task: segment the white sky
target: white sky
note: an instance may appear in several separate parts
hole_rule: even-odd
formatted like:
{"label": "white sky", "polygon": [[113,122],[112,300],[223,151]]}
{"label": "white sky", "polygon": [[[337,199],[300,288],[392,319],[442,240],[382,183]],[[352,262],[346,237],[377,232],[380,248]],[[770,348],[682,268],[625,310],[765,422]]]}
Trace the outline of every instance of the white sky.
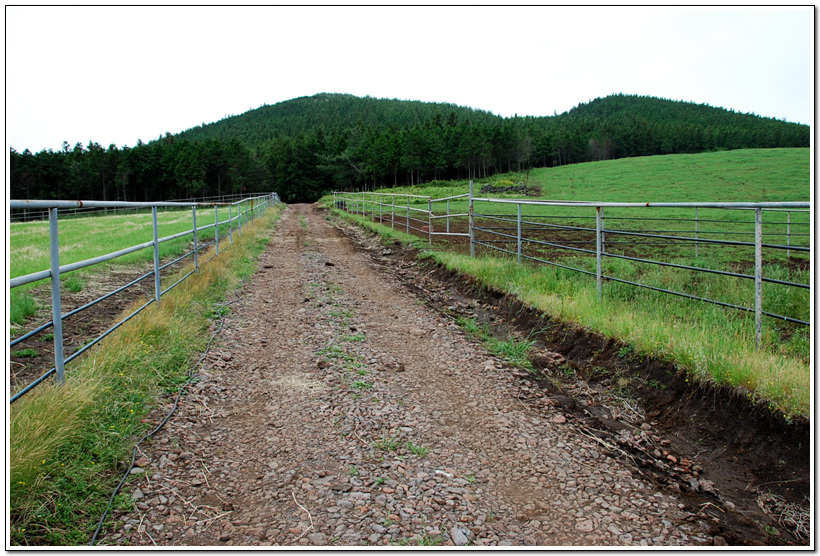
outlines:
{"label": "white sky", "polygon": [[618,92],[697,102],[807,124],[814,119],[814,8],[596,7],[130,7],[114,6],[60,7],[6,6],[6,144],[18,150],[60,149],[63,141],[134,146],[138,138],[147,141],[268,104],[323,92],[450,103],[491,111],[502,116],[559,114],[583,102]]}

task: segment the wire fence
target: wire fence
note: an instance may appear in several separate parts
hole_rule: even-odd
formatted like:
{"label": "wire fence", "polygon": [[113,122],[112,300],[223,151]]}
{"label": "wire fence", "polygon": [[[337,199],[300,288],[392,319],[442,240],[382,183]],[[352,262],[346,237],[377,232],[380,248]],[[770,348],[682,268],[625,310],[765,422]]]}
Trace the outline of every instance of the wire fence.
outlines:
{"label": "wire fence", "polygon": [[[475,197],[471,181],[469,193],[440,199],[417,195],[367,192],[359,193],[333,193],[334,207],[367,217],[396,229],[427,237],[430,246],[437,235],[454,243],[467,236],[471,257],[480,251],[515,257],[519,264],[528,261],[594,277],[599,301],[604,293],[604,280],[755,314],[755,341],[760,345],[762,316],[809,327],[807,304],[796,292],[810,290],[808,271],[811,255],[810,202],[729,203],[718,202],[638,203],[558,201]],[[769,302],[770,310],[764,310],[764,284]],[[712,276],[732,283],[711,281],[704,276]],[[722,300],[710,292],[725,292]],[[669,283],[690,287],[672,288]],[[743,283],[753,285],[750,291]]]}
{"label": "wire fence", "polygon": [[[270,206],[280,202],[276,192],[225,203],[168,202],[64,201],[30,200],[10,200],[9,208],[19,210],[44,210],[48,211],[50,268],[10,279],[9,290],[45,279],[50,279],[52,320],[12,340],[8,347],[13,347],[30,338],[49,329],[53,330],[54,367],[10,397],[11,404],[53,375],[60,385],[65,382],[65,365],[79,356],[153,303],[160,305],[162,296],[198,270],[200,266],[220,254],[220,239],[226,239],[231,245],[234,231],[241,235],[243,229]],[[152,216],[152,240],[89,259],[60,266],[58,213],[78,208],[95,209],[150,209]],[[153,269],[140,277],[67,313],[62,314],[61,276],[71,272],[103,263],[145,249],[153,249]],[[126,317],[66,358],[64,348],[63,321],[153,276],[154,296]],[[164,207],[191,211],[191,229],[160,238],[157,209]],[[175,259],[160,265],[159,245],[186,236],[192,236],[192,249]],[[165,289],[161,288],[161,272],[189,258],[193,257],[193,269]],[[214,223],[197,227],[197,209],[214,209]],[[214,245],[214,254],[204,261],[199,261],[200,253]],[[200,233],[213,229],[213,240],[200,243]],[[219,208],[227,209],[227,218],[220,221]]]}

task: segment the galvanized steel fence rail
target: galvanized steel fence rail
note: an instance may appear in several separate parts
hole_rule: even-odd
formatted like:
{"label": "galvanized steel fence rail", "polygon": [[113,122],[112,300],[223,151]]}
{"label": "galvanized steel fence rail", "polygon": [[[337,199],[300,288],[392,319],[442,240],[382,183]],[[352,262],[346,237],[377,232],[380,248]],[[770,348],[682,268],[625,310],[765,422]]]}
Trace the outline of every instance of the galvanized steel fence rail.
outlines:
{"label": "galvanized steel fence rail", "polygon": [[[55,365],[47,372],[14,394],[10,399],[11,404],[53,375],[60,385],[65,382],[65,365],[86,351],[153,303],[160,305],[162,296],[200,268],[199,253],[214,244],[214,254],[202,264],[219,255],[220,247],[220,226],[228,225],[227,233],[222,236],[232,244],[234,229],[241,236],[243,226],[247,226],[268,207],[281,201],[275,192],[266,195],[247,198],[231,203],[159,202],[73,201],[11,200],[8,206],[12,209],[44,209],[48,211],[49,233],[50,269],[9,279],[9,290],[44,279],[50,279],[52,320],[10,341],[10,348],[52,327],[53,331]],[[77,208],[118,209],[151,209],[153,240],[89,259],[60,266],[58,235],[58,211]],[[102,263],[146,248],[153,248],[153,270],[125,285],[65,314],[62,313],[60,276],[70,272]],[[115,325],[68,357],[64,355],[62,321],[152,276],[154,277],[154,294],[151,299]],[[157,214],[157,208],[191,208],[192,229],[160,238]],[[159,244],[192,235],[193,250],[160,266]],[[165,289],[161,289],[161,271],[189,257],[193,257],[194,268]],[[197,227],[197,209],[214,209],[214,223]],[[214,231],[214,240],[200,244],[199,233],[212,227]],[[228,208],[228,219],[219,221],[219,207]]]}
{"label": "galvanized steel fence rail", "polygon": [[[426,235],[431,246],[434,236],[469,236],[470,254],[474,257],[476,246],[515,256],[519,264],[525,259],[595,277],[599,301],[602,295],[604,280],[611,281],[725,307],[755,313],[755,342],[760,345],[762,317],[766,316],[800,325],[811,325],[808,321],[763,310],[763,283],[809,290],[811,284],[763,277],[763,250],[785,251],[787,261],[794,254],[806,256],[811,254],[809,222],[792,220],[792,215],[809,213],[810,202],[778,202],[756,203],[730,202],[679,202],[639,203],[531,200],[475,197],[472,182],[469,193],[441,199],[418,195],[367,192],[355,193],[334,192],[333,199],[334,207],[384,223],[389,220],[391,227]],[[603,261],[608,258],[754,281],[754,305],[749,307],[643,283],[604,273]],[[616,251],[620,248],[640,249],[648,246],[674,249],[689,248],[697,261],[705,249],[718,246],[747,249],[753,254],[753,274],[660,260]],[[694,216],[604,216],[607,209],[622,212],[629,210],[653,210],[694,211]],[[560,252],[595,257],[594,271],[561,263]],[[728,217],[729,211],[753,212],[754,221]],[[784,211],[787,219],[767,222],[764,235],[763,213],[771,213],[781,217]],[[467,201],[467,211],[451,212],[451,201]],[[541,255],[538,249],[554,251],[552,261]],[[476,212],[476,203],[495,211]],[[701,219],[701,210],[719,214]],[[444,229],[433,226],[444,219]],[[436,215],[433,206],[444,208]],[[651,226],[635,228],[637,222]],[[580,211],[582,214],[565,214],[569,211]],[[583,220],[595,222],[583,226]]]}

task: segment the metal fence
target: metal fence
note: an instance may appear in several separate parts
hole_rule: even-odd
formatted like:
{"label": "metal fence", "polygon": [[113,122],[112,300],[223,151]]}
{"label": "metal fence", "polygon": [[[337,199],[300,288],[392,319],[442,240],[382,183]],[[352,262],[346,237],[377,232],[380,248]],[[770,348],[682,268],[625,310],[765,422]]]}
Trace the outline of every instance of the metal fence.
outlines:
{"label": "metal fence", "polygon": [[[139,209],[127,206],[119,206],[131,204],[124,201],[114,201],[118,206],[77,206],[62,209],[60,214],[62,219],[73,217],[84,217],[102,214],[109,215],[124,212],[132,213]],[[230,194],[214,196],[196,197],[176,199],[169,199],[165,202],[196,204],[205,206],[217,204],[221,205],[236,204],[240,201],[258,197],[257,193],[243,193],[241,194]],[[50,216],[47,208],[36,209],[30,206],[25,206],[21,208],[12,208],[9,213],[9,222],[22,222],[46,220]],[[146,212],[150,208],[143,208]]]}
{"label": "metal fence", "polygon": [[[754,312],[756,343],[760,345],[762,320],[765,316],[800,325],[811,325],[807,320],[763,310],[763,284],[808,290],[811,284],[763,276],[765,249],[771,262],[783,260],[794,262],[811,256],[809,212],[810,202],[773,202],[763,203],[717,202],[640,203],[555,201],[475,197],[471,181],[469,193],[441,199],[415,195],[383,193],[334,193],[333,201],[336,208],[366,216],[405,231],[427,236],[431,246],[434,236],[469,236],[470,255],[475,257],[476,247],[513,256],[521,263],[526,260],[596,277],[597,294],[600,301],[605,280],[747,312]],[[605,273],[605,262],[615,260],[721,276],[754,283],[753,304],[749,306],[692,294]],[[733,257],[740,261],[747,255],[753,261],[745,265],[754,272],[749,274],[739,269],[709,268],[709,260],[716,247],[733,249]],[[459,204],[451,213],[451,200]]]}
{"label": "metal fence", "polygon": [[[11,404],[53,375],[61,385],[65,380],[65,365],[83,353],[153,303],[160,305],[162,296],[199,269],[199,253],[214,244],[214,253],[211,258],[218,256],[220,251],[220,226],[227,226],[227,232],[221,236],[232,243],[234,229],[241,237],[242,229],[270,206],[281,201],[276,193],[248,198],[232,203],[156,202],[75,201],[10,200],[10,209],[44,209],[48,211],[49,233],[50,269],[10,279],[9,290],[50,277],[52,320],[11,341],[10,348],[48,329],[53,329],[55,366],[9,398]],[[58,211],[77,209],[78,208],[103,209],[150,209],[152,214],[153,240],[89,259],[60,266],[58,235]],[[125,255],[149,248],[153,248],[153,269],[135,280],[67,313],[62,315],[60,277],[67,273],[109,261]],[[65,358],[62,321],[153,276],[154,280],[154,294],[151,299],[115,325],[71,355]],[[166,237],[158,237],[158,228],[157,208],[191,209],[192,228]],[[173,260],[160,265],[159,244],[192,235],[192,250]],[[160,272],[189,257],[193,257],[194,268],[165,289],[161,289]],[[214,209],[214,223],[197,227],[197,209]],[[214,232],[213,240],[200,244],[199,233],[212,228]],[[228,219],[219,221],[219,207],[228,208]]]}

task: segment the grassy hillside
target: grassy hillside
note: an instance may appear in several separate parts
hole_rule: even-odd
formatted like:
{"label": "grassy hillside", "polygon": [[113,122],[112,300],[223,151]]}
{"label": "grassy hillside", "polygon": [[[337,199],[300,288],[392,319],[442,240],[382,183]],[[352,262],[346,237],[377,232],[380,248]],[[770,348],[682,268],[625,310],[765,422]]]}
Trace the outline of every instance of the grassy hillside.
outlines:
{"label": "grassy hillside", "polygon": [[530,174],[529,185],[542,187],[542,198],[574,200],[632,202],[672,202],[741,201],[748,202],[809,201],[811,188],[810,173],[810,148],[782,148],[778,149],[751,149],[694,154],[665,155],[594,162],[551,168],[534,169]]}
{"label": "grassy hillside", "polygon": [[[541,187],[541,194],[531,198],[555,200],[620,202],[672,202],[741,201],[746,202],[809,201],[811,192],[810,169],[811,154],[809,148],[780,148],[776,149],[750,149],[693,154],[663,155],[591,162],[548,168],[535,168],[527,174],[522,172],[499,175],[486,179],[475,180],[476,193],[482,185],[502,181],[525,182],[531,187]],[[382,188],[382,192],[423,194],[438,198],[467,193],[470,179],[448,181],[436,181],[416,187]],[[509,194],[500,197],[516,198],[521,196]]]}

